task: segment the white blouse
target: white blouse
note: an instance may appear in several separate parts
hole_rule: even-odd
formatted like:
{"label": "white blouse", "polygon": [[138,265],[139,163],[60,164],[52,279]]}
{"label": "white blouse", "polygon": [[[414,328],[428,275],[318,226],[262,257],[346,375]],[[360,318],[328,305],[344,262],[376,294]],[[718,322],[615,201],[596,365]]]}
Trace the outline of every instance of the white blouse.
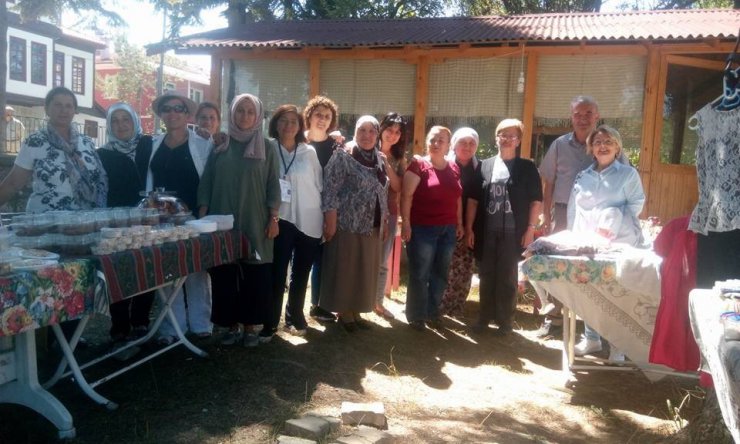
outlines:
{"label": "white blouse", "polygon": [[276,148],[279,166],[279,179],[289,182],[291,191],[290,202],[282,201],[279,213],[279,218],[295,225],[297,229],[310,237],[321,238],[323,230],[323,213],[321,209],[321,194],[323,186],[323,175],[321,166],[314,148],[304,143],[300,143],[293,152],[289,152],[278,143]]}

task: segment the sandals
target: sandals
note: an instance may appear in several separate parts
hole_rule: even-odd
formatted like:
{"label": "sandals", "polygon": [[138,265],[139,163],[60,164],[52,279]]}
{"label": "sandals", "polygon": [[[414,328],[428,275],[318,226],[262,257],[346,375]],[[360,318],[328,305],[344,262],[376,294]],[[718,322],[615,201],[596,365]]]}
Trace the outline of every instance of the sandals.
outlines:
{"label": "sandals", "polygon": [[376,315],[387,320],[391,320],[395,319],[395,318],[394,314],[384,307],[381,306],[380,308],[377,307],[373,310]]}

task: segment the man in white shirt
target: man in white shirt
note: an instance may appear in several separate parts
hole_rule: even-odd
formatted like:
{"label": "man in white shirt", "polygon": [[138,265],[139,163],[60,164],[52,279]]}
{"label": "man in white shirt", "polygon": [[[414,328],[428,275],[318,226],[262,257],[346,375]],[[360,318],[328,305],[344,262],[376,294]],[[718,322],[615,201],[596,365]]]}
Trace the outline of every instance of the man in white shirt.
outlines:
{"label": "man in white shirt", "polygon": [[25,133],[25,127],[21,121],[14,117],[14,109],[10,106],[6,106],[5,109],[6,135],[5,133],[6,147],[6,152],[19,152],[20,144],[24,137]]}

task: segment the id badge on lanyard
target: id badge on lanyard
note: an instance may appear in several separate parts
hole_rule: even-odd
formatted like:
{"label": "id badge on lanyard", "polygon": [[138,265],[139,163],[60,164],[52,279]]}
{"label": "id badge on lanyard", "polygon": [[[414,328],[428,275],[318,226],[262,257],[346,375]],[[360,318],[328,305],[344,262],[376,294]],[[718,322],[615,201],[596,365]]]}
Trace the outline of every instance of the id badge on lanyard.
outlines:
{"label": "id badge on lanyard", "polygon": [[287,175],[279,179],[281,191],[281,201],[285,203],[290,203],[292,195],[292,187]]}

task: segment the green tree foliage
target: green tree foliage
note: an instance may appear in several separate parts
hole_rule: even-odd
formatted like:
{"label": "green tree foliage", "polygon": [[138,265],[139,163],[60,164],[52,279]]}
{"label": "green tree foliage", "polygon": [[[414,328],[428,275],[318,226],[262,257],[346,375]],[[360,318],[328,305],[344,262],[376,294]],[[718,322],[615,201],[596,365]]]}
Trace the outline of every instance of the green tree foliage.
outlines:
{"label": "green tree foliage", "polygon": [[602,0],[488,0],[452,0],[460,15],[466,16],[489,15],[510,15],[533,14],[553,12],[598,12],[601,8]]}
{"label": "green tree foliage", "polygon": [[103,76],[98,76],[96,80],[96,88],[100,89],[105,97],[118,100],[124,101],[132,105],[136,109],[142,109],[142,100],[155,91],[155,68],[157,61],[155,57],[147,57],[143,49],[129,43],[124,35],[116,37],[114,44],[115,51],[114,62],[123,69],[115,75]]}

